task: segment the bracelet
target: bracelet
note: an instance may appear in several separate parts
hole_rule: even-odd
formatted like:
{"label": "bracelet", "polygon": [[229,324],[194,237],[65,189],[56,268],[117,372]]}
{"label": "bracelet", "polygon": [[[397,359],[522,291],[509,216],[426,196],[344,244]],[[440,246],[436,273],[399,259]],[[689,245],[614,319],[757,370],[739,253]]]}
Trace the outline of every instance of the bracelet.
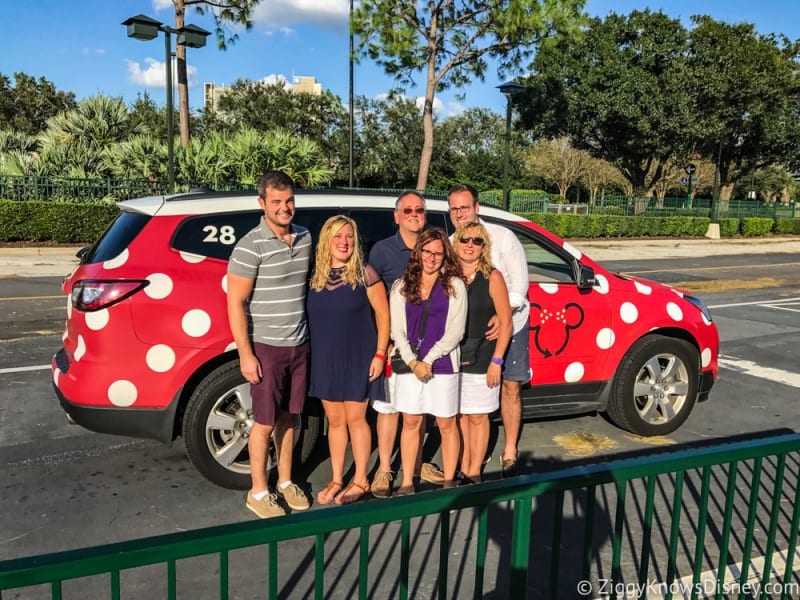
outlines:
{"label": "bracelet", "polygon": [[381,360],[381,361],[385,361],[386,360],[386,356],[383,354],[377,352],[374,354],[374,358],[377,358]]}
{"label": "bracelet", "polygon": [[491,360],[492,363],[502,366],[504,364],[504,360],[502,358],[496,357],[492,357]]}

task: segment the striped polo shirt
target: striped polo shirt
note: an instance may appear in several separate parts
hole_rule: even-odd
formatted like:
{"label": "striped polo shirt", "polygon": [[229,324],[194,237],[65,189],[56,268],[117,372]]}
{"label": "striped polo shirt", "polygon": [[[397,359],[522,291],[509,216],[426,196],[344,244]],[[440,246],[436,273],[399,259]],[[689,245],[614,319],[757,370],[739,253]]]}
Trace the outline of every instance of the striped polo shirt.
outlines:
{"label": "striped polo shirt", "polygon": [[228,272],[255,280],[253,290],[248,307],[249,324],[252,341],[271,345],[288,347],[300,345],[307,340],[308,330],[305,309],[305,302],[312,245],[310,233],[306,228],[291,224],[292,244],[288,245],[269,228],[262,217],[260,224],[240,239],[233,250],[228,265]]}

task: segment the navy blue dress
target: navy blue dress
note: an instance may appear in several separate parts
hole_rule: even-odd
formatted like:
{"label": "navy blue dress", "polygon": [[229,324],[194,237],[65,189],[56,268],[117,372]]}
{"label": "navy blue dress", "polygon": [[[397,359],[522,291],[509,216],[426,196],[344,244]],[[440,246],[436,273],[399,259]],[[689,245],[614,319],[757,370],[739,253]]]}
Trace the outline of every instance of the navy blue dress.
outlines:
{"label": "navy blue dress", "polygon": [[[310,372],[309,395],[325,400],[338,401],[365,401],[369,399],[384,400],[384,381],[382,375],[373,382],[369,382],[369,367],[377,347],[377,335],[371,308],[364,285],[358,285],[355,289],[341,280],[341,269],[332,269],[327,282],[320,292],[309,288],[307,296],[307,310],[310,338]],[[366,266],[366,285],[373,285],[381,280],[372,267]]]}

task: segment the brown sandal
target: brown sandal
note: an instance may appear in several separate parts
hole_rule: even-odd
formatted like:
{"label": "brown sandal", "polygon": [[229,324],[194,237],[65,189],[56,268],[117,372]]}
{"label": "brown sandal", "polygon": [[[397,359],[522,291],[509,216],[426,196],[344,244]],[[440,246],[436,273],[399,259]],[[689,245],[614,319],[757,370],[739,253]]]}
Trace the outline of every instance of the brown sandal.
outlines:
{"label": "brown sandal", "polygon": [[[343,483],[331,480],[327,485],[324,490],[320,491],[317,496],[317,503],[323,505],[329,504],[336,499],[336,493],[332,493],[337,486],[339,489],[343,488]],[[323,496],[327,498],[327,500],[323,500]]]}
{"label": "brown sandal", "polygon": [[[355,481],[351,481],[351,483],[341,492],[336,496],[335,501],[338,504],[343,505],[355,502],[361,499],[370,490],[369,485],[364,485],[360,484]],[[347,495],[355,486],[361,492],[356,495],[347,497]]]}

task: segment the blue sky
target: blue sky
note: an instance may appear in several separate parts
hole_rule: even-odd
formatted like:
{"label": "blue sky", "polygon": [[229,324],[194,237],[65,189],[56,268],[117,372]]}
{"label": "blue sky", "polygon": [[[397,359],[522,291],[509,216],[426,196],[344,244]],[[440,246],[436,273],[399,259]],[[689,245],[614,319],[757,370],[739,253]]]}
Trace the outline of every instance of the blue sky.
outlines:
{"label": "blue sky", "polygon": [[[99,93],[121,97],[129,103],[146,90],[159,105],[165,101],[164,47],[163,34],[156,40],[142,42],[128,38],[121,22],[131,16],[143,13],[174,26],[174,13],[171,0],[16,0],[3,3],[3,23],[0,27],[0,72],[9,77],[19,71],[52,81],[58,90],[73,91],[79,100]],[[348,51],[347,18],[350,0],[264,0],[254,15],[255,27],[241,33],[240,39],[225,52],[218,50],[210,36],[208,47],[188,50],[190,101],[193,109],[202,108],[202,84],[206,81],[228,86],[239,78],[258,80],[268,77],[316,76],[316,80],[346,101],[348,96]],[[761,33],[782,33],[793,39],[800,39],[800,2],[796,0],[769,0],[765,2],[741,0],[589,0],[585,8],[591,15],[604,16],[612,11],[622,14],[649,7],[683,20],[688,26],[690,16],[699,12],[727,22],[752,22]],[[485,82],[471,85],[462,101],[451,90],[439,95],[441,114],[452,114],[476,105],[503,112],[506,101],[495,87],[503,81],[491,72]],[[355,70],[355,93],[372,97],[388,92],[394,83],[366,59]],[[188,10],[186,21],[212,31],[214,21]],[[421,89],[407,89],[407,96],[419,96]]]}

